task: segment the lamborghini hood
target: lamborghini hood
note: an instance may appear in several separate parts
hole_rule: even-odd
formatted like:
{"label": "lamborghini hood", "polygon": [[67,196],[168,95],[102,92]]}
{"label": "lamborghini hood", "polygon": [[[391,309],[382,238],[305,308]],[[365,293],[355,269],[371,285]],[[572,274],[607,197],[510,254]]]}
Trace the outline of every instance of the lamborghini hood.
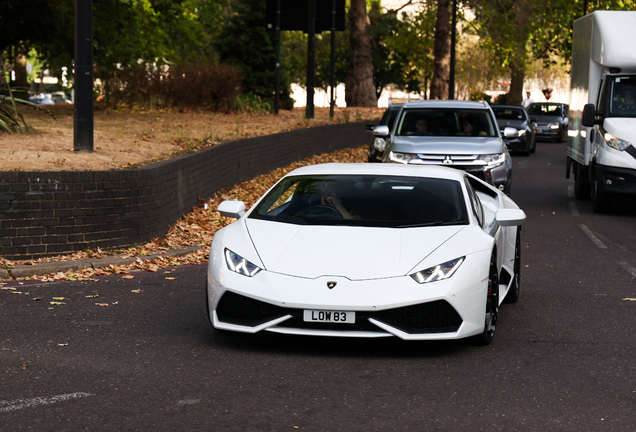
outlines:
{"label": "lamborghini hood", "polygon": [[461,225],[400,229],[339,226],[313,226],[279,223],[248,218],[246,222],[247,230],[258,255],[267,271],[305,278],[315,278],[323,276],[339,276],[354,280],[385,278],[403,276],[439,247],[468,226]]}

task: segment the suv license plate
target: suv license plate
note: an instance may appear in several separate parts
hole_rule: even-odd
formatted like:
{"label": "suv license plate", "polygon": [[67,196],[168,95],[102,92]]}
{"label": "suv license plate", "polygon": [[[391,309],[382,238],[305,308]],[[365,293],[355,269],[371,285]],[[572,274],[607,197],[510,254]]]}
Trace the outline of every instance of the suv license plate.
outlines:
{"label": "suv license plate", "polygon": [[345,311],[334,311],[312,310],[304,310],[304,322],[343,323],[355,323],[355,312]]}

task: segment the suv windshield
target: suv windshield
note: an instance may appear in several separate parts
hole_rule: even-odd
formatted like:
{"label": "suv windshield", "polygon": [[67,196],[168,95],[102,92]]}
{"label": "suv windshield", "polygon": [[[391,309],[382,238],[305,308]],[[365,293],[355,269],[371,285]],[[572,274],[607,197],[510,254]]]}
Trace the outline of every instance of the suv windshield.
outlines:
{"label": "suv windshield", "polygon": [[318,175],[314,176],[292,176],[283,179],[265,196],[250,214],[248,218],[303,225],[343,225],[404,228],[408,227],[467,224],[467,214],[460,183],[453,180],[430,178],[372,175],[357,176],[353,175]]}
{"label": "suv windshield", "polygon": [[636,117],[636,76],[615,76],[608,82],[610,94],[609,97],[611,102],[609,105],[610,115],[614,117]]}
{"label": "suv windshield", "polygon": [[437,108],[407,108],[402,111],[397,127],[396,135],[403,136],[413,135],[418,136],[452,136],[456,135],[467,136],[478,136],[497,137],[497,130],[489,110],[481,109]]}
{"label": "suv windshield", "polygon": [[547,103],[543,104],[533,104],[528,107],[527,111],[529,115],[544,116],[563,116],[562,108],[561,104],[552,104]]}

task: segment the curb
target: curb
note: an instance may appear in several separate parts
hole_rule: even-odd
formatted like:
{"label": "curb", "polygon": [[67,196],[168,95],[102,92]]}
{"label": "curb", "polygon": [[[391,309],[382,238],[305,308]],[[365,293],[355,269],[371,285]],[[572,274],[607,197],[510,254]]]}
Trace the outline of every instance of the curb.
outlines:
{"label": "curb", "polygon": [[192,246],[182,249],[176,249],[142,256],[140,255],[131,257],[123,258],[116,256],[109,256],[104,258],[88,259],[72,261],[46,262],[40,263],[33,265],[17,265],[13,268],[8,270],[4,268],[0,269],[0,278],[5,279],[15,277],[17,278],[44,275],[53,273],[73,271],[81,270],[85,268],[105,268],[111,265],[121,265],[130,264],[139,259],[143,261],[150,260],[162,255],[173,257],[185,256],[199,249],[199,246]]}

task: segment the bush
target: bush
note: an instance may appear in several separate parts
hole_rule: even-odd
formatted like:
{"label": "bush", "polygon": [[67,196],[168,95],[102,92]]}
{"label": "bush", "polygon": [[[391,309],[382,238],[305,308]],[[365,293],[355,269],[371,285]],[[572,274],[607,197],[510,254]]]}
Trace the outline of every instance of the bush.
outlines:
{"label": "bush", "polygon": [[489,103],[491,103],[491,96],[485,93],[481,92],[475,92],[471,94],[471,101],[485,101]]}
{"label": "bush", "polygon": [[228,112],[234,109],[237,97],[240,93],[241,74],[237,68],[225,65],[213,66],[187,65],[178,65],[170,67],[149,68],[141,66],[119,70],[109,79],[105,81],[104,89],[106,102],[112,105],[127,104],[154,108],[161,107],[172,107],[196,109],[203,107],[216,111]]}
{"label": "bush", "polygon": [[246,93],[238,97],[236,103],[236,107],[237,111],[247,113],[256,113],[263,114],[272,112],[272,108],[271,104],[263,100],[258,96],[251,93]]}
{"label": "bush", "polygon": [[498,104],[506,104],[507,102],[507,98],[508,94],[506,93],[502,93],[504,94],[500,94],[495,100],[495,103]]}

